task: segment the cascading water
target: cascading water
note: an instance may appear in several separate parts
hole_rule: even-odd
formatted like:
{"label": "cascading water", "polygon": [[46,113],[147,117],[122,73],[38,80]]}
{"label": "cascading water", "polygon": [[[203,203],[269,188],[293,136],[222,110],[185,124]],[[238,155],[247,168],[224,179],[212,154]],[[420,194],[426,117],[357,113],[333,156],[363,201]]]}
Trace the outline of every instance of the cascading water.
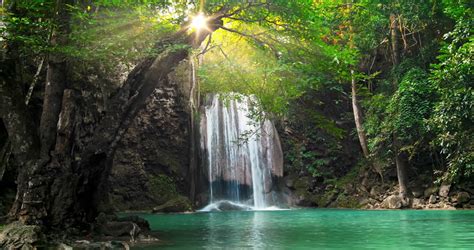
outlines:
{"label": "cascading water", "polygon": [[230,209],[264,209],[277,204],[273,179],[282,176],[282,153],[279,138],[273,123],[268,120],[257,122],[249,118],[251,98],[240,96],[240,98],[225,102],[216,95],[208,96],[208,100],[201,118],[201,146],[204,152],[205,160],[208,170],[208,178],[210,187],[209,194],[210,205],[202,210],[206,211],[216,209],[223,205]]}

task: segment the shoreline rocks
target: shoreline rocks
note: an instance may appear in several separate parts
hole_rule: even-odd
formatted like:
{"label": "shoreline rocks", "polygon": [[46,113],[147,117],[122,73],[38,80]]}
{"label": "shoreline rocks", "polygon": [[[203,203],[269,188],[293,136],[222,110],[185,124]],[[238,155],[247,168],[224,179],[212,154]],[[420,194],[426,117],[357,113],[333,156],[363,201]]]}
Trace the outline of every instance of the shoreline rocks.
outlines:
{"label": "shoreline rocks", "polygon": [[44,241],[44,237],[39,226],[25,225],[19,222],[13,222],[13,223],[6,225],[0,233],[0,248],[5,249],[34,249],[34,246],[40,244]]}

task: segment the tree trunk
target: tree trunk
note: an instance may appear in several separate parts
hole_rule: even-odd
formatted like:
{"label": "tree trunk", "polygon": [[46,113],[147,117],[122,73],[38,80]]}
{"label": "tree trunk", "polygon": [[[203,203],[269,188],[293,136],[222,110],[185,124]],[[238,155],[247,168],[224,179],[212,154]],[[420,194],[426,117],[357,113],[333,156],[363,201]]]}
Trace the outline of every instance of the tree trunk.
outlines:
{"label": "tree trunk", "polygon": [[[351,69],[351,94],[353,114],[359,141],[364,156],[369,162],[370,167],[371,166],[372,170],[379,174],[382,182],[384,182],[383,178],[383,174],[381,168],[371,160],[370,153],[368,146],[366,134],[364,130],[363,123],[363,113],[359,105],[357,95],[357,87],[355,74],[354,69]],[[354,47],[353,30],[352,23],[349,27],[350,34],[349,41],[349,46],[352,50]],[[351,1],[350,6],[352,8],[353,1]]]}
{"label": "tree trunk", "polygon": [[[407,174],[408,168],[408,160],[406,155],[404,152],[400,152],[401,147],[400,142],[396,133],[393,133],[393,148],[395,155],[395,161],[397,169],[397,175],[399,183],[399,193],[401,197],[405,200],[410,194],[408,188],[408,178]],[[396,15],[392,13],[390,16],[390,22],[392,53],[392,57],[394,68],[400,64],[400,50],[399,39],[400,39],[398,19]],[[398,79],[394,79],[394,89],[396,90],[398,87]]]}
{"label": "tree trunk", "polygon": [[399,28],[398,19],[396,15],[392,13],[391,15],[390,13],[390,31],[391,37],[392,55],[393,65],[395,66],[399,65],[400,61],[400,52],[399,37],[400,39]]}
{"label": "tree trunk", "polygon": [[[28,111],[24,101],[24,97],[20,88],[20,83],[13,81],[14,75],[4,75],[3,73],[11,74],[15,74],[15,70],[9,70],[5,67],[0,79],[0,113],[9,136],[9,140],[11,144],[12,152],[19,167],[17,181],[17,192],[15,200],[10,212],[10,216],[18,214],[22,203],[24,189],[26,191],[28,173],[27,172],[33,165],[39,154],[39,141],[35,134],[36,128],[34,122]],[[10,65],[14,68],[15,60],[3,60],[3,66]]]}
{"label": "tree trunk", "polygon": [[[49,154],[55,145],[57,125],[62,105],[63,93],[67,83],[67,64],[65,55],[57,53],[51,53],[49,56],[43,104],[43,109],[41,117],[40,128],[41,152],[41,157],[47,159],[51,158]],[[51,38],[51,46],[55,47],[62,46],[67,44],[67,38],[70,28],[70,14],[66,7],[74,2],[70,0],[57,0],[57,17],[55,21],[58,25],[57,29],[53,31]]]}
{"label": "tree trunk", "polygon": [[[97,125],[93,135],[90,139],[88,145],[72,155],[71,150],[72,138],[74,133],[73,120],[74,114],[75,98],[72,91],[67,89],[61,101],[59,124],[55,129],[56,133],[54,137],[53,152],[48,152],[51,156],[51,160],[42,167],[38,167],[32,172],[25,194],[25,200],[22,205],[19,219],[25,223],[44,225],[50,229],[61,229],[70,227],[87,226],[89,222],[93,221],[100,210],[99,206],[107,197],[108,177],[110,173],[112,160],[118,144],[138,112],[144,105],[147,99],[158,85],[165,84],[168,79],[168,74],[183,60],[189,56],[189,48],[185,47],[176,48],[175,44],[187,44],[193,47],[198,46],[212,30],[205,32],[201,31],[199,35],[188,34],[186,30],[182,30],[157,45],[161,53],[155,58],[147,58],[131,72],[123,86],[107,103],[107,112]],[[52,95],[44,95],[49,99],[46,104],[59,97],[59,90]],[[50,137],[41,137],[48,142],[41,144],[50,148]],[[58,70],[56,63],[50,70]],[[50,123],[47,128],[53,130]],[[50,107],[57,111],[56,107]]]}
{"label": "tree trunk", "polygon": [[[409,196],[409,191],[407,183],[408,183],[408,175],[407,177],[408,164],[407,157],[405,153],[398,150],[395,157],[397,169],[397,173],[399,185],[399,193],[401,197],[405,199]],[[394,147],[395,149],[399,149],[398,141],[396,137],[394,135],[394,142],[395,146]]]}
{"label": "tree trunk", "polygon": [[354,70],[351,70],[351,86],[352,106],[356,128],[360,144],[364,157],[368,160],[369,164],[374,172],[375,172],[380,176],[382,183],[384,182],[383,173],[381,167],[374,160],[370,155],[370,150],[369,152],[366,134],[363,127],[363,118],[362,111],[359,105],[357,97],[357,87],[355,78],[354,74]]}
{"label": "tree trunk", "polygon": [[367,143],[366,135],[363,127],[362,114],[360,107],[358,103],[357,94],[357,89],[356,82],[354,74],[354,70],[351,70],[351,86],[352,104],[354,119],[358,136],[361,147],[362,150],[365,158],[368,159],[370,157],[368,148]]}
{"label": "tree trunk", "polygon": [[189,139],[190,141],[189,156],[190,154],[189,172],[190,185],[189,194],[191,200],[194,204],[196,200],[196,180],[198,159],[197,155],[196,150],[199,146],[197,138],[196,138],[199,134],[195,132],[198,131],[199,127],[196,128],[196,119],[194,115],[197,110],[195,103],[199,103],[197,100],[197,88],[200,88],[197,85],[196,70],[197,72],[195,60],[190,56],[189,60],[191,68],[190,77],[191,86],[189,94],[190,123],[190,132]]}
{"label": "tree trunk", "polygon": [[[46,165],[51,159],[50,153],[53,149],[56,141],[57,127],[63,94],[66,84],[66,79],[67,69],[65,56],[53,52],[48,59],[47,81],[45,86],[44,99],[39,131],[40,133],[40,152],[33,164],[28,164],[31,166],[21,168],[19,172],[18,183],[17,196],[11,211],[11,215],[28,223],[23,216],[27,210],[32,210],[28,207],[40,208],[36,212],[36,214],[47,214],[44,208],[42,196],[37,195],[33,195],[28,191],[35,187],[45,193],[48,192],[37,186],[32,186],[31,178],[36,173],[40,173],[46,170]],[[56,3],[56,19],[54,20],[58,25],[51,38],[51,45],[56,46],[66,45],[67,41],[67,37],[69,30],[70,15],[67,5],[74,2],[71,0],[58,0]],[[35,220],[37,216],[27,218]],[[25,183],[29,183],[27,187]]]}

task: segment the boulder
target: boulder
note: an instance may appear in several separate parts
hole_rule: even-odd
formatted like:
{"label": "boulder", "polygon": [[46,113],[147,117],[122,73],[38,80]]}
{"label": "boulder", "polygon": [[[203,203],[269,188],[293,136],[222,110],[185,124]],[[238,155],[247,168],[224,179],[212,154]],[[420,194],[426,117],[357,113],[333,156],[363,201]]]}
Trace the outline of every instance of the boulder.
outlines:
{"label": "boulder", "polygon": [[231,201],[226,200],[223,200],[216,202],[208,205],[200,210],[201,211],[205,212],[220,211],[247,211],[252,210],[253,207],[252,207],[248,205],[239,203],[235,203]]}
{"label": "boulder", "polygon": [[365,197],[360,197],[358,200],[358,206],[363,207],[370,203],[370,199]]}
{"label": "boulder", "polygon": [[372,197],[377,199],[384,191],[382,187],[378,186],[375,186],[371,188],[370,193],[370,194]]}
{"label": "boulder", "polygon": [[240,206],[236,204],[229,202],[222,202],[218,207],[220,211],[242,211],[248,210],[248,207],[242,206]]}
{"label": "boulder", "polygon": [[73,247],[68,245],[64,243],[60,243],[57,247],[57,250],[73,250]]}
{"label": "boulder", "polygon": [[[96,232],[101,235],[106,236],[111,236],[116,238],[125,236],[130,238],[133,243],[141,234],[151,231],[148,222],[142,218],[137,216],[128,216],[119,218],[115,215],[107,215],[101,212],[96,219],[95,228]],[[85,241],[84,244],[90,244]]]}
{"label": "boulder", "polygon": [[139,235],[141,231],[140,227],[135,223],[127,221],[120,222],[118,221],[111,221],[113,222],[108,222],[100,226],[100,233],[101,233],[106,236],[120,237],[121,236],[129,236],[131,237],[131,241],[134,241],[135,237]]}
{"label": "boulder", "polygon": [[154,210],[151,210],[155,213],[171,213],[180,212],[191,211],[192,209],[191,203],[190,203],[189,199],[183,196],[179,196],[174,199],[170,200],[163,204],[152,209]]}
{"label": "boulder", "polygon": [[403,202],[402,198],[398,195],[390,195],[381,203],[382,208],[394,209],[398,209],[402,208],[403,204]]}
{"label": "boulder", "polygon": [[0,249],[35,249],[34,246],[43,241],[43,236],[41,232],[41,228],[39,226],[29,225],[25,225],[19,222],[15,222],[6,226],[0,234]]}
{"label": "boulder", "polygon": [[428,202],[431,204],[432,204],[436,203],[437,199],[435,195],[431,194],[433,195],[430,195]]}
{"label": "boulder", "polygon": [[427,198],[428,198],[433,194],[437,193],[438,189],[435,187],[430,187],[426,189],[425,189],[424,193],[424,197]]}
{"label": "boulder", "polygon": [[421,198],[424,194],[424,190],[423,189],[419,187],[414,187],[416,188],[412,188],[412,193],[413,197],[417,198]]}
{"label": "boulder", "polygon": [[415,209],[422,209],[424,207],[425,203],[423,199],[418,198],[414,198],[412,202],[412,206],[411,207]]}
{"label": "boulder", "polygon": [[129,250],[130,248],[129,244],[127,242],[117,241],[113,241],[95,242],[91,242],[84,240],[80,240],[82,241],[77,241],[73,244],[71,248],[57,248],[60,249],[68,250],[71,249],[118,249]]}
{"label": "boulder", "polygon": [[351,183],[347,183],[343,188],[345,193],[347,194],[351,194],[355,192],[355,188],[353,184]]}
{"label": "boulder", "polygon": [[460,204],[464,204],[469,202],[471,198],[469,193],[462,191],[464,192],[461,192],[457,193],[456,199],[457,197],[457,203]]}
{"label": "boulder", "polygon": [[439,196],[442,197],[448,197],[450,190],[451,185],[449,184],[442,184],[440,187],[439,192]]}
{"label": "boulder", "polygon": [[138,216],[128,216],[124,217],[118,218],[116,220],[119,222],[132,222],[139,226],[141,231],[143,232],[147,232],[151,230],[148,221]]}

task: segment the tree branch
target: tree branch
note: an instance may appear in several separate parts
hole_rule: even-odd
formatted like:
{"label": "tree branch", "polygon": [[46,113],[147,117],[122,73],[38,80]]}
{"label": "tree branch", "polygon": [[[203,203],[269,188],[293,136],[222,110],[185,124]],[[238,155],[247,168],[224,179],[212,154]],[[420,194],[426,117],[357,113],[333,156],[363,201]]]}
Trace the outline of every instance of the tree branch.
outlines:
{"label": "tree branch", "polygon": [[212,40],[212,34],[213,33],[209,34],[208,40],[204,48],[200,53],[196,55],[196,57],[204,54],[208,51],[210,50],[209,46]]}

